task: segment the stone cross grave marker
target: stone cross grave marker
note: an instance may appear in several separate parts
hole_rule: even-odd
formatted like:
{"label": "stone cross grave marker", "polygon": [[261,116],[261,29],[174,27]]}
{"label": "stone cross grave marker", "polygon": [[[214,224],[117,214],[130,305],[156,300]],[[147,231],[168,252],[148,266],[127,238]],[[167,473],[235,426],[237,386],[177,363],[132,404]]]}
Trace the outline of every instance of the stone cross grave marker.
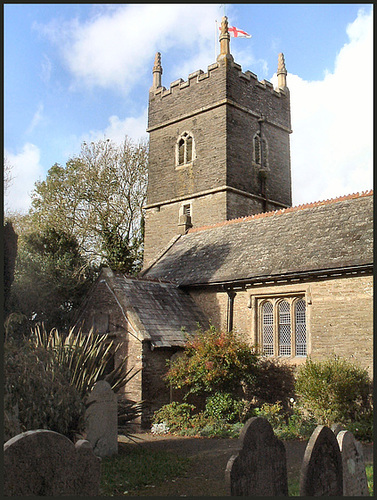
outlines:
{"label": "stone cross grave marker", "polygon": [[337,434],[337,439],[341,453],[343,469],[343,496],[369,496],[369,492],[364,459],[361,443],[355,440],[354,436],[351,432],[343,430]]}
{"label": "stone cross grave marker", "polygon": [[101,467],[100,459],[94,455],[90,442],[83,440],[78,441],[76,445],[65,436],[49,430],[34,430],[22,433],[8,440],[4,445],[4,496],[11,496],[79,496],[83,495],[98,496],[99,492]]}
{"label": "stone cross grave marker", "polygon": [[102,380],[95,383],[93,389],[90,394],[87,401],[87,407],[85,415],[86,419],[86,438],[91,444],[96,455],[100,457],[110,456],[118,453],[118,426],[117,403],[117,397],[108,382]]}
{"label": "stone cross grave marker", "polygon": [[343,496],[343,483],[342,460],[337,440],[334,433],[327,426],[319,425],[312,434],[307,445],[305,452],[301,470],[300,485],[300,496]]}
{"label": "stone cross grave marker", "polygon": [[242,430],[239,439],[238,453],[234,454],[229,460],[225,472],[225,476],[231,496],[288,496],[287,468],[286,463],[286,453],[284,445],[274,434],[273,430],[270,424],[266,419],[259,417],[255,417],[248,420]]}

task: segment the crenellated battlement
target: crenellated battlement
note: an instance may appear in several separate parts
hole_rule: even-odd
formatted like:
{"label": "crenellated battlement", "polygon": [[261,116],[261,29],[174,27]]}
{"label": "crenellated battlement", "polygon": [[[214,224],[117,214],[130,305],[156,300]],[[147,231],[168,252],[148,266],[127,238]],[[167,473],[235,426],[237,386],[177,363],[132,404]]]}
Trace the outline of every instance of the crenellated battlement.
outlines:
{"label": "crenellated battlement", "polygon": [[[154,95],[162,98],[172,94],[175,90],[182,90],[196,85],[209,78],[221,68],[221,63],[217,62],[207,66],[207,73],[200,69],[194,72],[189,74],[187,80],[180,78],[170,83],[169,89],[163,86],[156,88],[151,87],[151,91]],[[248,82],[252,85],[264,90],[269,91],[274,95],[279,98],[286,94],[287,89],[279,88],[274,88],[272,83],[266,80],[258,80],[257,75],[249,70],[243,73],[241,65],[232,61],[230,64],[231,69],[236,70],[237,76],[243,81]]]}
{"label": "crenellated battlement", "polygon": [[214,70],[218,69],[219,65],[217,62],[213,64],[209,65],[206,72],[200,69],[188,75],[188,79],[186,81],[181,78],[174,81],[170,84],[169,88],[162,86],[155,89],[151,89],[154,93],[154,95],[164,97],[171,94],[176,88],[180,89],[184,89],[190,87],[190,85],[198,83],[209,78]]}

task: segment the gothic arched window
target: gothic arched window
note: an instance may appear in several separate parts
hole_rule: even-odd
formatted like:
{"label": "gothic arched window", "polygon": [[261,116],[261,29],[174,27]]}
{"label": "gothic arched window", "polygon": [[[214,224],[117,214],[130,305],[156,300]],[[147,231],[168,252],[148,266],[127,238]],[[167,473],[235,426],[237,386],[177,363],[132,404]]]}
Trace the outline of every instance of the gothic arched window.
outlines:
{"label": "gothic arched window", "polygon": [[178,140],[177,145],[177,156],[176,154],[177,165],[183,165],[189,163],[193,161],[195,156],[194,140],[192,135],[185,131]]}
{"label": "gothic arched window", "polygon": [[306,306],[306,302],[303,297],[291,295],[293,296],[283,298],[278,296],[267,299],[261,299],[258,306],[258,342],[261,346],[264,353],[269,356],[283,356],[287,357],[296,356],[307,356],[308,346],[308,342]]}
{"label": "gothic arched window", "polygon": [[284,300],[279,303],[278,311],[279,321],[278,334],[279,356],[291,356],[291,318],[290,305],[288,301]]}
{"label": "gothic arched window", "polygon": [[306,304],[305,300],[301,299],[295,302],[295,340],[296,348],[295,348],[297,356],[306,356],[307,352],[306,317]]}
{"label": "gothic arched window", "polygon": [[273,310],[273,306],[271,302],[268,301],[263,304],[262,309],[262,337],[263,351],[268,355],[274,355],[274,331]]}

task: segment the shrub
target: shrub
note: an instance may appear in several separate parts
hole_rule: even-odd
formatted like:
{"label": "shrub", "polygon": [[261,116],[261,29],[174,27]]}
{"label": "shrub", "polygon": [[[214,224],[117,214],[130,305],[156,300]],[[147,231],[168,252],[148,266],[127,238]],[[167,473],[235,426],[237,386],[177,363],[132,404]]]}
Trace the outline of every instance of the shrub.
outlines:
{"label": "shrub", "polygon": [[305,364],[299,369],[296,384],[296,389],[300,406],[320,424],[330,426],[335,422],[343,423],[360,421],[368,417],[372,413],[371,392],[371,382],[366,370],[358,367],[347,360],[334,356],[323,361],[315,362],[308,358]]}
{"label": "shrub", "polygon": [[4,343],[4,374],[5,378],[4,391],[4,436],[6,440],[21,432],[36,429],[49,429],[60,433],[73,440],[75,434],[83,431],[85,406],[77,389],[70,384],[66,367],[52,363],[52,354],[41,348],[32,348],[28,342],[18,343],[8,342]]}
{"label": "shrub", "polygon": [[168,372],[165,379],[175,389],[187,388],[186,398],[189,394],[212,394],[220,392],[236,393],[240,392],[243,384],[254,385],[256,378],[256,368],[258,357],[253,348],[239,338],[235,332],[222,332],[212,326],[204,332],[199,330],[195,337],[187,341],[183,355],[170,363]]}
{"label": "shrub", "polygon": [[218,393],[206,399],[205,413],[209,416],[214,418],[217,420],[222,420],[228,423],[233,423],[238,422],[244,419],[245,408],[247,408],[247,402],[234,397],[228,393]]}
{"label": "shrub", "polygon": [[262,417],[268,420],[272,427],[276,429],[284,425],[285,424],[285,420],[282,406],[280,400],[274,404],[264,403],[261,408],[256,408],[254,411],[255,416]]}
{"label": "shrub", "polygon": [[172,403],[163,406],[153,414],[152,424],[165,424],[170,430],[172,432],[180,431],[186,427],[190,426],[190,420],[192,416],[192,412],[195,410],[195,406],[185,403],[172,402]]}
{"label": "shrub", "polygon": [[295,396],[295,385],[294,366],[287,364],[276,359],[272,359],[262,355],[258,362],[257,379],[254,385],[252,395],[258,407],[266,403],[273,404],[280,401],[285,411],[289,411],[289,400]]}
{"label": "shrub", "polygon": [[300,410],[295,410],[291,413],[285,412],[280,401],[276,402],[278,403],[272,404],[264,403],[262,407],[254,410],[254,415],[261,417],[266,418],[272,426],[277,437],[284,440],[295,439],[304,439],[309,438],[317,425],[317,423],[311,418],[305,417]]}
{"label": "shrub", "polygon": [[358,419],[357,421],[349,422],[345,425],[346,429],[353,433],[356,439],[367,442],[373,442],[373,412],[371,412]]}

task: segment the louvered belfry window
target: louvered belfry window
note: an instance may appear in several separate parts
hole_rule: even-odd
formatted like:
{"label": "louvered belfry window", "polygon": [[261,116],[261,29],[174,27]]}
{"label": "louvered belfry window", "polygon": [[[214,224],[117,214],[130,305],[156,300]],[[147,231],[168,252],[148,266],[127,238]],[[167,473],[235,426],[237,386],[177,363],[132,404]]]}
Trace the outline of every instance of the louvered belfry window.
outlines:
{"label": "louvered belfry window", "polygon": [[255,161],[257,164],[261,164],[261,143],[260,138],[259,136],[255,136],[254,139],[254,155]]}
{"label": "louvered belfry window", "polygon": [[194,141],[192,136],[188,132],[184,132],[181,136],[178,141],[177,146],[178,151],[177,158],[177,165],[183,165],[192,162],[194,158]]}

